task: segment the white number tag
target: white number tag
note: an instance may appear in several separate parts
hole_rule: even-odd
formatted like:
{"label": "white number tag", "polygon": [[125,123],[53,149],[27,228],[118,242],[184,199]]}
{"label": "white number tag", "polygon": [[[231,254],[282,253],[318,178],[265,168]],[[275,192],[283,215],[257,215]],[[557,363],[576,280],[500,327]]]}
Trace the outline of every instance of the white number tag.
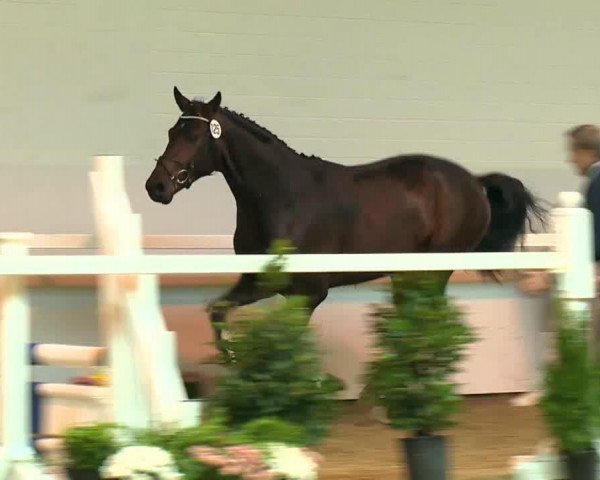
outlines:
{"label": "white number tag", "polygon": [[221,135],[221,128],[220,123],[216,120],[214,119],[210,121],[210,131],[213,138],[218,139]]}

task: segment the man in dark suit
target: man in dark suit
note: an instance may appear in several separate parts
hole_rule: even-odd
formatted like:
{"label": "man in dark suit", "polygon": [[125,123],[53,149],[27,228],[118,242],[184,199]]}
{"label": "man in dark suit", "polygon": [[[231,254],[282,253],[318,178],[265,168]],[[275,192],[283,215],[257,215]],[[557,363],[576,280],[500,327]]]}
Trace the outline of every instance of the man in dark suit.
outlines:
{"label": "man in dark suit", "polygon": [[[579,125],[567,131],[566,135],[568,144],[568,160],[575,168],[578,174],[586,179],[581,193],[585,196],[585,205],[592,212],[593,218],[594,250],[595,261],[600,263],[600,127],[592,125]],[[540,294],[552,288],[554,277],[548,272],[539,272],[537,273],[523,274],[518,286],[523,293],[530,295]],[[592,313],[592,323],[591,327],[596,345],[600,345],[600,300],[593,302]],[[544,332],[541,332],[547,342],[544,348],[546,360],[552,359],[554,349],[552,345],[552,341],[548,338],[553,328],[552,321],[546,323]],[[537,402],[541,394],[537,392],[516,399],[515,403],[519,405],[530,405]],[[597,274],[597,286],[599,285]]]}
{"label": "man in dark suit", "polygon": [[[592,212],[593,218],[594,248],[594,255],[596,262],[600,262],[600,127],[593,125],[579,125],[567,131],[568,151],[568,160],[574,167],[578,174],[585,178],[586,182],[582,191],[585,196],[585,205]],[[546,272],[522,276],[519,286],[524,293],[533,294],[541,293],[552,287],[552,275]]]}
{"label": "man in dark suit", "polygon": [[595,262],[600,261],[600,127],[593,125],[580,125],[568,131],[567,135],[569,139],[570,161],[574,166],[580,175],[587,177],[587,184],[585,188],[586,207],[593,213],[594,250]]}

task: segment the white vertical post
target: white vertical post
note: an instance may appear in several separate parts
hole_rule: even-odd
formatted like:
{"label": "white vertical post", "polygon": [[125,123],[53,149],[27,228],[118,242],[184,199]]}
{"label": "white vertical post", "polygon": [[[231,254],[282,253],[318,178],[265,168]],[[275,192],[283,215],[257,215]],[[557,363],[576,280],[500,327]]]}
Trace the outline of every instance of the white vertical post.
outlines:
{"label": "white vertical post", "polygon": [[[132,275],[123,277],[103,276],[100,291],[100,306],[107,343],[109,347],[109,357],[112,379],[112,392],[116,421],[127,426],[144,426],[155,420],[161,423],[174,423],[182,426],[196,424],[196,419],[190,414],[191,408],[183,403],[187,399],[176,361],[174,334],[167,331],[160,307],[157,276]],[[129,256],[143,255],[141,216],[133,214],[125,188],[123,162],[122,157],[108,156],[94,157],[95,171],[90,175],[94,197],[94,203],[100,243],[104,254]]]}
{"label": "white vertical post", "polygon": [[122,297],[120,293],[119,279],[115,276],[106,276],[101,279],[99,298],[99,307],[108,353],[107,357],[110,374],[110,387],[113,410],[113,419],[117,424],[140,428],[149,426],[145,409],[140,402],[138,373],[135,369],[135,365],[132,361],[133,351],[128,339],[127,325],[124,320],[125,312],[122,303]]}
{"label": "white vertical post", "polygon": [[[590,302],[595,296],[595,271],[593,251],[593,241],[592,218],[591,212],[583,207],[583,199],[580,193],[574,192],[561,192],[558,198],[558,207],[552,210],[552,216],[555,232],[555,250],[560,255],[562,266],[555,271],[556,277],[556,294],[564,303],[564,307],[571,311],[579,313],[583,312],[589,328],[589,320],[591,316]],[[537,402],[541,396],[541,391],[536,391],[517,398],[514,403],[523,406],[531,405]],[[548,345],[544,345],[545,358],[552,349]],[[548,339],[545,334],[542,340],[548,343]]]}
{"label": "white vertical post", "polygon": [[[13,459],[25,458],[31,454],[30,445],[30,429],[31,411],[29,379],[30,375],[28,352],[28,345],[30,341],[30,308],[24,278],[7,276],[2,279],[2,287],[0,305],[0,373],[2,416],[2,443],[4,454]],[[32,237],[26,234],[2,234],[0,238],[0,253],[4,256],[23,256],[28,254],[27,242]]]}
{"label": "white vertical post", "polygon": [[[112,339],[113,358],[114,362],[111,374],[115,381],[114,399],[120,410],[127,413],[127,419],[122,424],[137,427],[148,427],[151,423],[152,406],[149,400],[147,378],[137,362],[137,351],[135,347],[136,330],[129,317],[128,290],[137,288],[138,276],[133,275],[125,277],[115,277],[120,305],[119,316],[115,320],[118,324],[118,336]],[[115,249],[111,254],[122,255],[129,255],[142,254],[141,245],[141,216],[132,214],[123,214],[118,217],[117,227],[112,234],[115,238]],[[148,348],[152,348],[150,339]]]}
{"label": "white vertical post", "polygon": [[94,166],[94,170],[102,177],[102,187],[111,189],[114,191],[120,192],[125,191],[125,186],[123,162],[123,157],[112,155],[102,155],[100,156],[95,156],[93,160]]}
{"label": "white vertical post", "polygon": [[[122,279],[114,275],[107,275],[100,278],[99,289],[99,303],[100,321],[108,350],[108,362],[111,378],[110,387],[114,421],[120,424],[132,427],[148,427],[150,420],[148,406],[144,401],[141,379],[134,360],[135,351],[131,341],[131,334],[126,317],[125,293],[122,284]],[[132,226],[128,226],[130,207],[125,191],[123,158],[119,156],[96,156],[94,160],[94,171],[90,176],[92,187],[99,246],[104,255],[124,254],[127,249]]]}
{"label": "white vertical post", "polygon": [[[0,478],[8,478],[12,479],[23,478],[20,472],[27,471],[29,478],[34,479],[42,475],[41,470],[35,463],[35,456],[31,444],[31,399],[29,349],[30,337],[30,306],[24,277],[6,276],[0,279],[0,421],[1,461]],[[24,256],[28,254],[28,244],[32,238],[32,234],[9,233],[0,235],[0,258],[7,256]]]}
{"label": "white vertical post", "polygon": [[126,193],[126,188],[124,171],[124,160],[122,156],[108,155],[94,157],[94,166],[100,182],[99,186],[102,188],[103,196],[118,204],[117,209],[119,213],[125,214],[132,213],[131,206]]}
{"label": "white vertical post", "polygon": [[563,266],[557,273],[557,288],[559,297],[564,300],[567,308],[577,312],[585,311],[590,313],[590,302],[595,296],[595,271],[593,249],[593,241],[592,218],[591,212],[583,207],[583,197],[577,192],[562,192],[559,196],[559,208],[552,210],[556,233],[556,249],[564,260]]}
{"label": "white vertical post", "polygon": [[[130,345],[135,346],[136,358],[143,363],[139,366],[138,376],[146,381],[146,386],[153,422],[160,424],[177,424],[183,427],[186,395],[177,364],[174,334],[167,330],[160,306],[160,294],[156,275],[136,275],[124,280],[124,289],[129,290],[124,299],[128,304],[126,313],[130,336]],[[142,223],[140,214],[125,215],[121,230],[122,238],[119,255],[143,255],[142,236]]]}

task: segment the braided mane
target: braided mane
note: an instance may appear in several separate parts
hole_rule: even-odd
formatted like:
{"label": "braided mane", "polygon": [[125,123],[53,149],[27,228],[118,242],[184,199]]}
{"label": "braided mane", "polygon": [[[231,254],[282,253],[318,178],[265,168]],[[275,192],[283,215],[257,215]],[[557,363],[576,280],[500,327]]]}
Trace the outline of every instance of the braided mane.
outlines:
{"label": "braided mane", "polygon": [[236,112],[226,107],[221,107],[221,112],[225,114],[232,121],[242,128],[251,133],[260,140],[265,143],[279,144],[292,152],[304,158],[320,158],[313,155],[308,155],[298,152],[291,147],[284,141],[278,137],[268,129],[260,125],[250,118],[241,113]]}

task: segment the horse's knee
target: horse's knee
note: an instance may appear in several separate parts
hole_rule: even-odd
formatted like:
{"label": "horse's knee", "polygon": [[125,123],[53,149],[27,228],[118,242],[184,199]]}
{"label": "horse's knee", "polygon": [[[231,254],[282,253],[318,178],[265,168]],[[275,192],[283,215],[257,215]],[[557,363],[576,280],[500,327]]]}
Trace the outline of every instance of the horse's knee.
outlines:
{"label": "horse's knee", "polygon": [[224,323],[225,323],[228,310],[225,305],[219,303],[219,302],[215,302],[208,305],[206,310],[208,314],[213,331],[216,342],[221,342],[223,339],[223,335]]}
{"label": "horse's knee", "polygon": [[313,311],[327,298],[328,294],[328,290],[324,288],[324,290],[314,293],[310,298],[310,306]]}
{"label": "horse's knee", "polygon": [[206,310],[213,324],[220,321],[224,320],[228,312],[232,307],[229,302],[221,301],[217,300],[208,304]]}

